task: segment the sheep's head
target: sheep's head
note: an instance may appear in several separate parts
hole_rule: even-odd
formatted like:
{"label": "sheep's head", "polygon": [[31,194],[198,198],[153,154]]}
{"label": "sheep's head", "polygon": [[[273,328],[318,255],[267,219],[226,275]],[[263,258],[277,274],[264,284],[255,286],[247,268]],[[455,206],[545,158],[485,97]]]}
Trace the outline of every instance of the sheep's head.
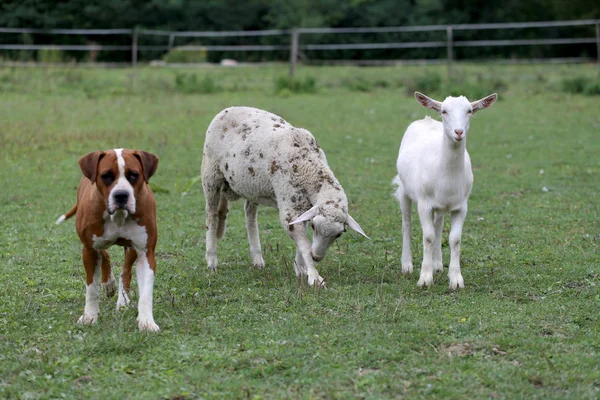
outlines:
{"label": "sheep's head", "polygon": [[318,262],[323,259],[327,250],[331,244],[345,232],[347,227],[368,238],[359,225],[350,215],[338,209],[334,212],[327,207],[314,206],[288,225],[292,225],[308,221],[310,221],[313,232],[312,249],[311,247],[312,259]]}
{"label": "sheep's head", "polygon": [[415,91],[415,99],[423,106],[434,110],[441,113],[445,134],[456,143],[463,141],[466,137],[469,127],[471,115],[479,110],[487,108],[493,105],[497,99],[497,94],[495,93],[473,102],[469,102],[466,97],[462,96],[458,97],[448,97],[442,102],[432,99],[421,93]]}

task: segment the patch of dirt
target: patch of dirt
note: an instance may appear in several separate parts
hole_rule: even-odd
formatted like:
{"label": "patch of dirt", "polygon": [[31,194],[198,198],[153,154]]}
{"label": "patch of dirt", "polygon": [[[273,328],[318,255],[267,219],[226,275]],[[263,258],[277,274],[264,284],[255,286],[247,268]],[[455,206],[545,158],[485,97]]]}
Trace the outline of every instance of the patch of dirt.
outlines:
{"label": "patch of dirt", "polygon": [[444,353],[451,357],[462,357],[472,355],[475,353],[475,350],[471,344],[467,343],[454,343],[443,348]]}

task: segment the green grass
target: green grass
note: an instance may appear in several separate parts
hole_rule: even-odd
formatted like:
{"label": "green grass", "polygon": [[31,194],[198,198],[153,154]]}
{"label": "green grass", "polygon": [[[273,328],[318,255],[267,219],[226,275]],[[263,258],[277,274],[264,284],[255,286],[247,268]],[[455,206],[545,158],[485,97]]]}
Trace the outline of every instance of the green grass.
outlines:
{"label": "green grass", "polygon": [[[319,93],[274,96],[274,80],[286,74],[285,66],[185,71],[212,78],[224,91],[213,94],[185,94],[177,90],[174,70],[139,69],[135,86],[129,87],[130,70],[0,69],[0,279],[0,397],[5,398],[425,398],[598,398],[600,394],[600,183],[599,98],[561,93],[561,81],[567,75],[596,77],[595,66],[501,66],[467,65],[455,67],[454,74],[471,88],[478,79],[506,81],[499,103],[473,117],[468,146],[474,168],[475,182],[464,229],[462,265],[466,288],[456,293],[448,290],[446,272],[436,276],[432,289],[417,288],[418,270],[410,276],[400,275],[401,217],[391,186],[400,139],[409,122],[428,113],[406,94],[406,87],[428,71],[446,76],[444,67],[354,68],[300,68],[299,78],[314,77]],[[259,219],[266,269],[252,270],[244,225],[242,202],[233,203],[225,239],[219,243],[219,272],[208,273],[204,259],[204,206],[199,174],[205,128],[216,113],[230,105],[250,105],[273,111],[295,125],[308,128],[317,137],[349,199],[351,213],[373,240],[368,241],[350,232],[337,241],[317,268],[329,287],[318,291],[295,279],[292,264],[295,247],[280,227],[275,209],[260,208]],[[118,147],[140,148],[158,154],[161,161],[152,182],[157,191],[159,237],[154,302],[155,318],[162,332],[150,335],[136,331],[136,308],[115,312],[115,300],[102,297],[99,324],[89,328],[74,324],[83,310],[85,292],[80,244],[72,220],[56,227],[53,222],[74,203],[80,175],[77,159],[89,151]],[[415,267],[421,265],[420,225],[415,222],[413,245]],[[373,84],[368,91],[355,90],[347,84],[354,79]],[[122,250],[110,250],[116,273],[121,270]],[[444,245],[444,262],[448,263],[448,249]]]}

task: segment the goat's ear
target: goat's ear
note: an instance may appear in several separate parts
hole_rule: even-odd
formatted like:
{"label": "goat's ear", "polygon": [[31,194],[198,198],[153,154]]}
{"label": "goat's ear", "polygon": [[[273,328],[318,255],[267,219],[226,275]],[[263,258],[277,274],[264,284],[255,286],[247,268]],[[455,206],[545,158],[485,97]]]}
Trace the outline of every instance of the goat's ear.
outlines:
{"label": "goat's ear", "polygon": [[476,111],[484,109],[489,107],[493,105],[496,101],[498,97],[497,93],[493,93],[493,94],[487,96],[479,100],[472,102],[471,105],[473,109],[473,113],[477,112]]}
{"label": "goat's ear", "polygon": [[151,153],[144,151],[135,151],[133,154],[140,162],[142,164],[144,180],[147,183],[152,175],[155,173],[158,166],[159,158],[155,155]]}
{"label": "goat's ear", "polygon": [[347,226],[361,235],[370,240],[370,239],[364,232],[358,223],[348,214],[346,222]]}
{"label": "goat's ear", "polygon": [[81,158],[80,157],[79,164],[82,172],[90,181],[95,182],[97,173],[97,168],[100,161],[106,154],[102,151],[98,151],[89,153]]}
{"label": "goat's ear", "polygon": [[442,103],[427,96],[419,92],[415,92],[414,95],[418,103],[427,108],[432,109],[438,112],[441,110],[441,105]]}
{"label": "goat's ear", "polygon": [[296,219],[294,221],[290,222],[289,223],[290,226],[296,224],[310,220],[316,216],[318,212],[318,208],[317,206],[313,206],[312,208],[305,212]]}

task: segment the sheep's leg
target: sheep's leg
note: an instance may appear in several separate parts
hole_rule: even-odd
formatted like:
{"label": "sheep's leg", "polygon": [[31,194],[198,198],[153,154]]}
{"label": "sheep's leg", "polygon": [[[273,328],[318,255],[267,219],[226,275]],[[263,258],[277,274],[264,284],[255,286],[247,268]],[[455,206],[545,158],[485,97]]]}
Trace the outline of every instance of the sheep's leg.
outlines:
{"label": "sheep's leg", "polygon": [[418,210],[423,233],[423,258],[420,276],[417,286],[431,286],[433,283],[433,256],[435,237],[435,230],[433,220],[433,212],[432,208],[424,204],[424,202],[419,202],[418,206]]}
{"label": "sheep's leg", "polygon": [[217,234],[219,222],[218,208],[220,199],[220,189],[212,189],[206,183],[204,186],[204,192],[206,200],[206,253],[205,255],[208,269],[215,270],[217,269]]}
{"label": "sheep's leg", "polygon": [[225,196],[222,190],[220,192],[220,197],[218,207],[218,220],[217,231],[216,235],[219,240],[223,238],[225,233],[227,217],[229,209],[229,202]]}
{"label": "sheep's leg", "polygon": [[258,206],[250,201],[246,200],[245,205],[245,212],[247,233],[254,267],[263,268],[265,264],[263,259],[262,254],[257,221],[257,212]]}
{"label": "sheep's leg", "polygon": [[434,212],[434,221],[435,237],[433,253],[433,269],[434,273],[443,271],[442,253],[442,235],[444,220],[444,216],[442,212]]}
{"label": "sheep's leg", "polygon": [[281,217],[281,222],[291,238],[293,239],[297,247],[296,258],[294,265],[296,274],[306,275],[308,279],[308,284],[312,287],[315,283],[319,286],[325,286],[325,282],[316,269],[312,257],[311,243],[306,233],[306,229],[305,224],[296,224],[290,226],[285,216],[287,212],[280,210]]}
{"label": "sheep's leg", "polygon": [[401,273],[412,273],[413,267],[411,245],[412,216],[412,200],[403,194],[399,197],[402,213],[402,222],[403,242],[401,262],[402,266]]}
{"label": "sheep's leg", "polygon": [[464,288],[464,281],[460,269],[460,261],[461,243],[462,229],[467,213],[466,209],[455,211],[451,213],[451,227],[449,239],[451,250],[451,256],[448,275],[449,279],[449,285],[450,289]]}
{"label": "sheep's leg", "polygon": [[307,275],[306,266],[303,259],[302,254],[297,246],[296,253],[296,254],[294,262],[294,268],[296,276],[298,277],[302,275]]}

